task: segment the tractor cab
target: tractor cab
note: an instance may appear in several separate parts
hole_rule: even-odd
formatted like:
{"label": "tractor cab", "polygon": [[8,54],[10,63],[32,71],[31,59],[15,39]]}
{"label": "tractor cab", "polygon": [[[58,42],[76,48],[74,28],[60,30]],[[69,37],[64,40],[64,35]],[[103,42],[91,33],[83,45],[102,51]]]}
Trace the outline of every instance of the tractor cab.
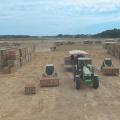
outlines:
{"label": "tractor cab", "polygon": [[105,58],[102,64],[101,69],[101,70],[105,67],[112,67],[113,66],[111,58]]}
{"label": "tractor cab", "polygon": [[83,77],[83,74],[84,70],[88,68],[88,69],[92,69],[92,64],[91,66],[92,60],[91,58],[78,58],[77,63],[77,72],[80,73],[81,73],[81,77]]}
{"label": "tractor cab", "polygon": [[74,71],[74,75],[78,74],[82,74],[83,72],[83,68],[85,65],[90,66],[90,65],[92,62],[91,58],[81,57],[79,57],[74,64],[75,66]]}
{"label": "tractor cab", "polygon": [[105,58],[104,60],[104,64],[109,67],[112,66],[112,62],[111,58]]}
{"label": "tractor cab", "polygon": [[83,66],[87,64],[91,64],[92,63],[92,59],[90,58],[83,57],[85,58],[81,57],[83,58],[79,57],[77,61],[78,66],[81,65]]}

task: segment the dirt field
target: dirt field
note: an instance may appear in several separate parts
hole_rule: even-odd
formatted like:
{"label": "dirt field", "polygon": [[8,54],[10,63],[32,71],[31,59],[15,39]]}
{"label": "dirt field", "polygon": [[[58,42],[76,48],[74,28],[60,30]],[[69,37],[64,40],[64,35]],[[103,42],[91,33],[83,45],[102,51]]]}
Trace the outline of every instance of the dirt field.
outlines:
{"label": "dirt field", "polygon": [[[37,52],[33,60],[29,63],[14,73],[9,75],[0,75],[0,120],[120,120],[120,77],[112,77],[102,76],[99,72],[100,78],[100,88],[96,90],[90,87],[82,86],[81,90],[76,90],[73,80],[73,75],[70,73],[65,71],[63,67],[64,56],[67,55],[69,50],[74,49],[80,49],[88,51],[90,56],[93,60],[93,65],[96,67],[100,67],[102,60],[106,57],[112,57],[114,65],[120,68],[120,61],[117,59],[107,54],[105,50],[99,45],[65,45],[60,47],[54,52],[49,52],[49,48],[52,44],[47,42],[43,43],[37,41]],[[44,65],[47,63],[54,63],[58,72],[60,80],[60,86],[52,88],[39,88],[36,95],[28,96],[24,96],[24,88],[25,82],[31,80],[36,81],[39,85],[39,79],[43,71]],[[46,49],[43,50],[43,44],[45,45]],[[39,51],[44,50],[41,52]]]}

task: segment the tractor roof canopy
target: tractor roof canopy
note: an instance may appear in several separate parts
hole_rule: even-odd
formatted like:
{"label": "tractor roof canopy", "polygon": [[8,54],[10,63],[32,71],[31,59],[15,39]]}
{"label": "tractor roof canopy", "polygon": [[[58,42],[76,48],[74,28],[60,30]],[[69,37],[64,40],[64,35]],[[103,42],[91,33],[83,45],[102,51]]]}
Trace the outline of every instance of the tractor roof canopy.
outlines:
{"label": "tractor roof canopy", "polygon": [[89,54],[85,51],[79,50],[73,50],[68,52],[70,53],[68,54],[76,56],[77,55],[87,55]]}
{"label": "tractor roof canopy", "polygon": [[111,60],[111,58],[105,58],[105,60]]}

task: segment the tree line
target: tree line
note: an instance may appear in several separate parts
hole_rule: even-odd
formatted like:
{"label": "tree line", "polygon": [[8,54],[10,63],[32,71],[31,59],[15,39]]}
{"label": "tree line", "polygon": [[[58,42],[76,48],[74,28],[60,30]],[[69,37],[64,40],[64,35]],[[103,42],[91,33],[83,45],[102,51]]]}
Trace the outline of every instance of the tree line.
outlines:
{"label": "tree line", "polygon": [[37,36],[23,35],[0,35],[0,38],[4,38],[2,39],[9,38],[85,38],[89,37],[98,38],[120,38],[120,29],[119,29],[113,28],[115,29],[109,30],[103,31],[103,32],[92,35],[88,34],[78,34],[74,35],[64,34],[66,35],[62,34],[59,34],[55,36]]}

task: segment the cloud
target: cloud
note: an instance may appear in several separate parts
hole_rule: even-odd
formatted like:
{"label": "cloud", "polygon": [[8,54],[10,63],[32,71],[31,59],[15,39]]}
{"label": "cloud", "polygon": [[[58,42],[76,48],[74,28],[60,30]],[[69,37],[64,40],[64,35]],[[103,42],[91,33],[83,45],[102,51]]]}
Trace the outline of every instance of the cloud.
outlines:
{"label": "cloud", "polygon": [[[15,18],[16,19],[22,19],[26,20],[35,18],[46,19],[72,19],[72,17],[73,17],[78,20],[79,19],[83,24],[86,20],[86,24],[87,23],[94,21],[100,22],[114,21],[118,20],[117,14],[119,17],[120,13],[118,13],[120,6],[120,0],[59,0],[61,1],[55,0],[16,0],[5,0],[1,2],[0,7],[1,14],[5,14],[6,16],[10,16]],[[6,17],[1,15],[0,18],[4,18]],[[114,11],[114,14],[110,14],[113,13]],[[108,14],[105,14],[106,13]]]}
{"label": "cloud", "polygon": [[[65,30],[70,32],[70,30],[76,30],[81,31],[89,26],[99,25],[103,25],[107,23],[113,22],[114,23],[119,23],[120,19],[120,11],[119,13],[120,5],[120,0],[59,0],[61,1],[55,0],[6,0],[0,0],[1,1],[0,6],[0,25],[6,25],[6,29],[7,28],[6,24],[16,26],[17,29],[21,28],[22,25],[27,27],[24,29],[30,28],[29,26],[33,25],[32,26],[32,28],[41,28],[42,33],[46,32],[46,28],[48,29],[48,33],[52,30],[60,32],[60,30],[64,32]],[[31,28],[31,32],[32,34],[32,30]]]}
{"label": "cloud", "polygon": [[69,7],[73,7],[73,8],[78,10],[81,11],[97,12],[109,12],[114,11],[118,9],[119,9],[120,5],[120,0],[62,0],[58,3],[60,6]]}
{"label": "cloud", "polygon": [[[26,0],[11,0],[13,1],[9,0],[6,0],[2,1],[0,6],[6,7],[4,6],[8,7],[8,9],[12,7],[12,8],[16,9],[18,8],[22,8],[23,5],[25,11],[26,10],[29,8],[33,10],[44,8],[42,9],[53,9],[51,8],[58,9],[65,8],[65,7],[69,9],[69,8],[73,8],[78,11],[82,11],[97,12],[95,11],[100,12],[109,12],[117,10],[120,6],[120,0],[59,0],[61,1],[55,0],[28,0],[30,1]],[[23,10],[21,9],[20,9],[21,11]]]}

